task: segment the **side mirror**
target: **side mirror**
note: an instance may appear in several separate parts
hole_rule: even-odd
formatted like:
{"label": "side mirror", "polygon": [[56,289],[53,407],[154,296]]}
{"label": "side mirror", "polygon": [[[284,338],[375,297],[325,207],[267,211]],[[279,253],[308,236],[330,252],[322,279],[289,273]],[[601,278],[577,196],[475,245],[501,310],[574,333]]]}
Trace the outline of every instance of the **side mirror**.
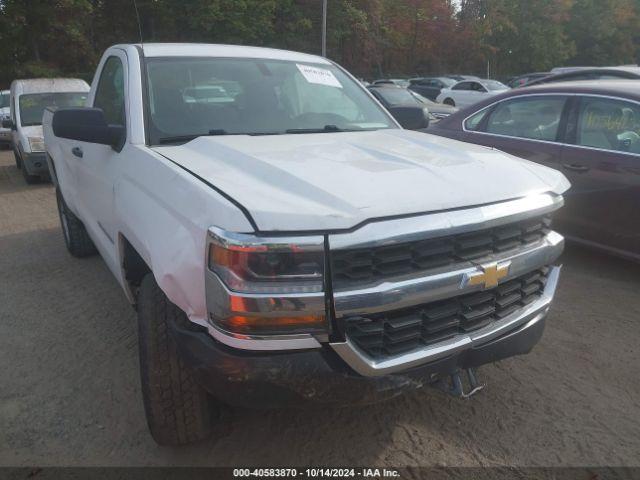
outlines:
{"label": "side mirror", "polygon": [[2,127],[6,129],[9,129],[14,130],[15,128],[14,122],[10,119],[5,119],[3,120],[2,121]]}
{"label": "side mirror", "polygon": [[113,125],[107,124],[103,110],[98,108],[59,108],[53,113],[52,124],[53,133],[58,137],[92,143],[107,145],[119,152],[123,148],[126,135],[125,127],[121,125]]}

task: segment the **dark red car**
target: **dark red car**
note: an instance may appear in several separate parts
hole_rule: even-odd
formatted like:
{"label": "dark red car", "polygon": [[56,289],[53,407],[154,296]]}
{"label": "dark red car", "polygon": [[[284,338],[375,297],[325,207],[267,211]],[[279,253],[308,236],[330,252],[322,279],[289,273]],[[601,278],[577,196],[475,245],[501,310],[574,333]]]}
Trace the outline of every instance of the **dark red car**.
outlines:
{"label": "dark red car", "polygon": [[[629,257],[640,260],[640,80],[607,80],[597,81],[565,82],[517,89],[485,100],[449,116],[428,129],[428,133],[493,147],[512,154],[562,171],[573,184],[565,196],[566,206],[559,211],[556,221],[557,228],[570,239]],[[509,182],[508,178],[495,180]]]}

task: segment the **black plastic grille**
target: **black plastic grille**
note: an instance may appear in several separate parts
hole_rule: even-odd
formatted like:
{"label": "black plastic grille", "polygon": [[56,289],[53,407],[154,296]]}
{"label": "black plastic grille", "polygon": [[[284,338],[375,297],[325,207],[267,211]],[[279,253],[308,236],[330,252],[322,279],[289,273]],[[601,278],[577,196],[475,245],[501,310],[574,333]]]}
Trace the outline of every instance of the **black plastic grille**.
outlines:
{"label": "black plastic grille", "polygon": [[480,259],[539,242],[550,230],[551,220],[550,216],[543,216],[489,229],[463,234],[389,246],[360,249],[352,249],[332,251],[332,275],[334,289],[339,290],[362,284],[369,284],[396,276],[443,267],[451,264]]}
{"label": "black plastic grille", "polygon": [[447,339],[459,334],[473,331],[482,328],[519,310],[541,297],[550,268],[544,267],[508,281],[490,290],[460,296],[408,309],[362,317],[352,317],[345,320],[346,333],[350,340],[372,357],[377,358],[401,354],[422,346],[433,344]]}

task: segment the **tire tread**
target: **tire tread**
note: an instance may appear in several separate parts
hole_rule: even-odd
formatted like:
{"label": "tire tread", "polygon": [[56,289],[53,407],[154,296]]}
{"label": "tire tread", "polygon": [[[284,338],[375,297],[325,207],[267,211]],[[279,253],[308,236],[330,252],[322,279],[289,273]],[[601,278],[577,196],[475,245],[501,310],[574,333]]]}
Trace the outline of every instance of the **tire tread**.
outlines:
{"label": "tire tread", "polygon": [[80,258],[87,257],[96,254],[97,250],[92,240],[88,234],[84,225],[77,217],[67,206],[59,190],[56,193],[58,204],[60,219],[62,225],[62,216],[64,215],[67,221],[69,238],[65,237],[65,243],[69,252],[74,256]]}
{"label": "tire tread", "polygon": [[197,382],[192,372],[184,362],[169,331],[169,321],[182,325],[188,321],[185,314],[169,301],[157,284],[152,274],[148,274],[142,281],[138,304],[140,365],[143,400],[149,429],[156,442],[161,445],[182,445],[199,441],[209,437],[211,433],[213,407],[211,397]]}

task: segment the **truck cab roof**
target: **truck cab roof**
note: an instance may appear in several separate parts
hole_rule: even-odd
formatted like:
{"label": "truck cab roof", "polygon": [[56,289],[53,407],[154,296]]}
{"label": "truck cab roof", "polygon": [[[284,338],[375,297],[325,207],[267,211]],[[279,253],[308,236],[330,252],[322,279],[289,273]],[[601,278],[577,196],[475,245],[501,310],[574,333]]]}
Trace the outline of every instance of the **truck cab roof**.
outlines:
{"label": "truck cab roof", "polygon": [[[312,63],[321,64],[331,64],[331,62],[325,58],[319,56],[296,52],[271,48],[218,44],[178,43],[143,43],[134,46],[142,49],[145,57],[206,57],[241,58],[259,58]],[[126,47],[126,45],[118,45],[115,47]]]}

